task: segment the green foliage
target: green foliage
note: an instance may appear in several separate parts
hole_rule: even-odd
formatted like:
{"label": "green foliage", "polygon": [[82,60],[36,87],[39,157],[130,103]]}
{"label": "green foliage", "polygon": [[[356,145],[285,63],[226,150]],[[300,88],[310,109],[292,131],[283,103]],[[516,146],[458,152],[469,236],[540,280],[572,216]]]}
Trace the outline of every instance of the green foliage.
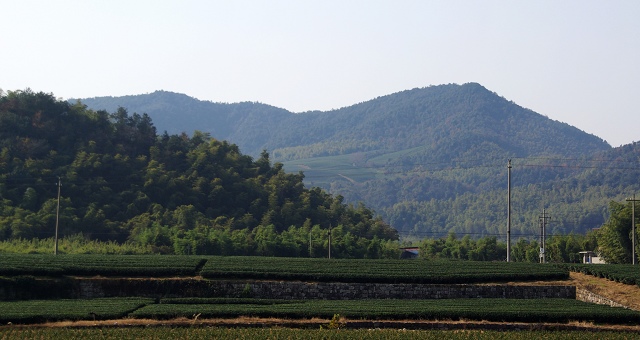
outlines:
{"label": "green foliage", "polygon": [[132,276],[155,277],[178,276],[195,276],[197,271],[204,263],[205,259],[201,257],[185,256],[132,255],[112,255],[108,256],[100,255],[57,255],[25,254],[3,254],[0,264],[0,276],[23,275],[45,276],[78,275],[91,276],[95,275],[108,276]]}
{"label": "green foliage", "polygon": [[[346,205],[340,196],[334,197],[317,188],[306,189],[303,184],[304,174],[287,174],[280,163],[272,164],[265,150],[257,160],[241,153],[237,145],[214,139],[209,134],[196,131],[191,135],[156,135],[156,129],[147,114],[131,114],[121,106],[113,113],[90,110],[81,103],[72,104],[56,100],[52,95],[27,91],[7,92],[0,97],[0,214],[0,241],[53,237],[55,224],[59,222],[62,238],[81,233],[87,240],[130,244],[140,252],[172,254],[268,255],[277,256],[307,256],[309,230],[316,226],[325,231],[331,226],[338,227],[336,255],[344,257],[388,257],[384,242],[398,240],[398,233],[364,205]],[[58,178],[62,180],[60,207],[58,216],[57,186]]]}
{"label": "green foliage", "polygon": [[101,320],[122,318],[128,315],[132,311],[145,305],[153,303],[153,299],[131,297],[133,298],[109,298],[87,299],[35,300],[0,302],[0,308],[3,312],[0,316],[0,323],[5,324],[9,322],[14,324],[23,323],[33,323],[49,321],[76,320]]}
{"label": "green foliage", "polygon": [[604,278],[625,284],[636,285],[640,286],[640,273],[637,267],[630,264],[600,264],[596,265],[590,264],[575,264],[566,266],[569,270],[591,275],[598,277]]}
{"label": "green foliage", "polygon": [[[632,210],[631,203],[623,204],[613,201],[610,204],[610,216],[608,220],[599,231],[597,235],[600,254],[606,262],[611,264],[632,263],[632,229],[631,222]],[[636,243],[636,256],[640,248]]]}
{"label": "green foliage", "polygon": [[[130,243],[120,243],[113,241],[106,241],[90,240],[79,234],[64,237],[58,240],[58,252],[61,254],[98,254],[135,255],[152,254],[157,253],[152,246],[146,246]],[[53,237],[44,239],[35,238],[29,239],[12,239],[0,241],[0,254],[53,254],[55,239]]]}
{"label": "green foliage", "polygon": [[149,112],[161,128],[172,132],[202,130],[238,144],[247,154],[256,156],[265,148],[270,150],[274,160],[283,162],[284,169],[291,173],[304,172],[306,183],[343,196],[345,202],[364,201],[404,236],[445,238],[449,232],[476,237],[503,235],[506,216],[506,159],[513,159],[514,222],[512,232],[519,235],[535,235],[538,217],[543,207],[549,208],[554,220],[550,234],[584,233],[603,224],[608,217],[607,204],[612,199],[620,199],[623,193],[640,189],[637,179],[638,144],[613,149],[602,139],[519,106],[477,84],[471,83],[462,85],[451,84],[403,91],[328,112],[310,112],[295,114],[257,103],[224,104],[203,102],[173,93],[161,92],[138,96],[87,99],[89,106],[114,110],[120,105],[142,112]]}
{"label": "green foliage", "polygon": [[[60,255],[22,254],[3,254],[0,264],[0,276],[23,275],[46,276],[77,275],[126,276],[143,277],[190,276],[200,275],[206,278],[296,280],[319,281],[402,283],[457,283],[563,279],[568,278],[568,271],[557,267],[528,263],[487,262],[435,260],[426,261],[416,260],[326,259],[231,256],[170,256],[148,255]],[[251,287],[247,285],[245,294],[251,295]]]}
{"label": "green foliage", "polygon": [[330,321],[326,326],[327,329],[341,329],[345,327],[346,326],[346,322],[344,322],[341,318],[340,314],[334,314]]}
{"label": "green foliage", "polygon": [[166,319],[180,317],[189,317],[197,313],[206,318],[236,317],[241,316],[299,318],[317,317],[331,319],[338,311],[339,315],[354,319],[393,319],[397,320],[410,319],[445,320],[477,320],[515,322],[540,322],[563,323],[571,321],[582,321],[619,324],[623,323],[634,324],[640,321],[640,312],[622,308],[616,308],[569,299],[519,299],[517,304],[510,299],[442,299],[420,300],[310,300],[273,304],[254,304],[250,302],[243,304],[160,304],[148,305],[133,312],[132,317],[144,318]]}
{"label": "green foliage", "polygon": [[350,260],[260,257],[209,257],[200,274],[206,278],[288,280],[317,281],[400,283],[460,283],[483,282],[501,282],[519,280],[533,280],[564,279],[568,278],[568,271],[552,266],[529,263],[486,262],[434,260],[378,260],[356,259]]}
{"label": "green foliage", "polygon": [[[498,241],[495,236],[489,236],[473,239],[468,235],[458,239],[454,233],[450,233],[447,238],[422,240],[420,244],[420,257],[427,259],[451,259],[481,261],[502,261],[506,259],[506,242]],[[596,251],[597,244],[594,231],[585,235],[574,234],[564,235],[553,235],[546,238],[546,255],[545,262],[562,263],[577,263],[582,261],[580,252],[585,250]],[[540,244],[536,240],[530,241],[524,238],[519,238],[511,248],[511,259],[515,262],[527,262],[534,263],[540,261]]]}

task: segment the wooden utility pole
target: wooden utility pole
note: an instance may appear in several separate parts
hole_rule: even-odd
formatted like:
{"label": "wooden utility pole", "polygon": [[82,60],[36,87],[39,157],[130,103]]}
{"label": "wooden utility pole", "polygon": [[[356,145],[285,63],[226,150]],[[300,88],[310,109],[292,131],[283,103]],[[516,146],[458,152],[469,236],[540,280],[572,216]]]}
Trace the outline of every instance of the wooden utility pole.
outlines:
{"label": "wooden utility pole", "polygon": [[328,232],[328,258],[331,259],[331,232],[332,226],[330,225]]}
{"label": "wooden utility pole", "polygon": [[541,236],[540,243],[540,263],[546,263],[546,256],[545,252],[546,248],[546,229],[547,219],[550,217],[546,215],[546,211],[543,207],[543,211],[541,216],[539,217],[540,219]]}
{"label": "wooden utility pole", "polygon": [[636,266],[636,259],[635,248],[636,240],[635,219],[635,203],[636,201],[640,201],[640,199],[636,199],[634,194],[631,198],[627,198],[626,201],[628,201],[632,202],[632,222],[631,220],[632,228],[632,264]]}
{"label": "wooden utility pole", "polygon": [[508,197],[507,204],[508,202],[507,221],[507,247],[506,262],[510,262],[511,246],[511,167],[512,169],[511,162],[511,158],[508,161]]}
{"label": "wooden utility pole", "polygon": [[57,255],[58,251],[58,239],[59,219],[60,200],[61,186],[61,180],[59,176],[57,186],[58,186],[57,203],[56,217],[55,234],[55,236],[54,255]]}

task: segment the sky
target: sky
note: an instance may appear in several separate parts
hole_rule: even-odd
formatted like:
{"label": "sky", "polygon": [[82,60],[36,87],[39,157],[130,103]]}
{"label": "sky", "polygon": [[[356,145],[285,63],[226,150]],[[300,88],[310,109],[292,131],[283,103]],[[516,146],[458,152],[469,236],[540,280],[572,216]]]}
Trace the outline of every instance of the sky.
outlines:
{"label": "sky", "polygon": [[0,0],[0,89],[7,91],[30,89],[50,93],[61,99],[143,94],[161,90],[183,93],[201,100],[226,103],[256,101],[297,112],[336,109],[408,89],[443,84],[476,82],[505,98],[557,121],[564,122],[604,139],[614,147],[640,140],[638,105],[640,82],[640,1],[542,0],[521,1],[469,0],[338,0],[242,0],[226,1],[204,0]]}

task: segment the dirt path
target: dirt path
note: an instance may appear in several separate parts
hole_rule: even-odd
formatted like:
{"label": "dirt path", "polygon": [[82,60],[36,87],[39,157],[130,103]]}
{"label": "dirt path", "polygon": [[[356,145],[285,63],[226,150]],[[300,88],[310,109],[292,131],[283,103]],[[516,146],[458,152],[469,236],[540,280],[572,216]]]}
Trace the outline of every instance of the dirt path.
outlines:
{"label": "dirt path", "polygon": [[[507,322],[435,320],[352,320],[341,318],[341,322],[349,329],[365,329],[384,328],[415,330],[487,330],[510,331],[544,330],[553,331],[618,331],[640,333],[640,325],[603,325],[581,322],[559,323],[537,323]],[[327,327],[330,321],[316,318],[310,319],[290,319],[268,318],[241,317],[230,319],[194,319],[180,318],[169,320],[139,319],[127,319],[92,321],[72,321],[54,322],[42,324],[0,326],[0,329],[9,327],[16,328],[56,328],[131,327],[216,327],[239,328],[251,328],[278,327],[308,329],[308,328],[317,329],[321,327]]]}

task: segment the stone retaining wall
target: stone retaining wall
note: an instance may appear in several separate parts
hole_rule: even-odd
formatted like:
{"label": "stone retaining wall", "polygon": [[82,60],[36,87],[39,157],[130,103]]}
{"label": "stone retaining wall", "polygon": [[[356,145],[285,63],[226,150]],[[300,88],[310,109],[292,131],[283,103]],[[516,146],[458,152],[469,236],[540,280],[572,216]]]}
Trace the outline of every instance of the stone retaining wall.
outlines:
{"label": "stone retaining wall", "polygon": [[501,298],[524,299],[551,298],[576,298],[576,286],[522,286],[501,284],[489,285],[459,284],[446,285],[414,284],[350,283],[317,283],[282,281],[237,281],[184,279],[176,280],[96,279],[78,279],[74,295],[81,298],[89,298],[113,296],[184,297],[247,297],[272,299],[420,299],[475,298]]}
{"label": "stone retaining wall", "polygon": [[614,307],[619,307],[628,308],[628,307],[602,296],[584,289],[578,288],[576,291],[576,299],[581,301],[598,304],[608,305]]}

